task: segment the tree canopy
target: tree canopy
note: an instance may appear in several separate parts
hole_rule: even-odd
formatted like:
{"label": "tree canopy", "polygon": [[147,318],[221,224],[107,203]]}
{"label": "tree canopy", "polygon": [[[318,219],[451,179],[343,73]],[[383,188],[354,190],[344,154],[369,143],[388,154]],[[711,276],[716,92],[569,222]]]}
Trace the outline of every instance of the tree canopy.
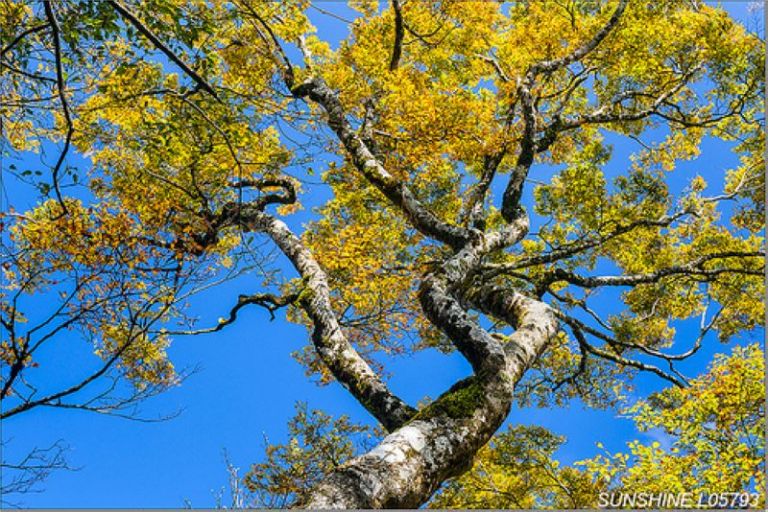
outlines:
{"label": "tree canopy", "polygon": [[[1,1],[0,9],[3,174],[39,196],[36,208],[19,210],[11,197],[2,217],[2,421],[41,407],[76,408],[131,417],[137,403],[183,381],[166,350],[175,338],[205,333],[225,336],[243,308],[258,306],[307,327],[306,348],[295,355],[311,377],[346,388],[387,432],[358,456],[345,436],[359,428],[303,409],[291,428],[313,448],[303,454],[305,490],[281,472],[294,448],[273,448],[244,483],[290,504],[321,508],[416,507],[426,502],[450,478],[460,476],[440,492],[435,503],[448,506],[580,506],[592,504],[599,489],[763,489],[761,347],[737,348],[760,337],[764,319],[764,42],[721,9],[695,0],[582,2],[350,1],[357,14],[339,40],[324,40],[309,18],[313,3],[248,0]],[[577,468],[559,466],[553,455],[562,440],[538,427],[509,427],[486,445],[516,405],[548,407],[576,400],[590,407],[628,407],[641,429],[660,428],[674,438],[670,449],[633,443],[628,454],[603,454]],[[428,403],[408,404],[391,390],[377,356],[435,349],[460,352],[474,372]],[[42,350],[68,350],[62,341],[76,335],[88,343],[94,356],[66,386],[40,391],[31,372]],[[253,293],[232,297],[226,317],[194,319],[184,307],[189,299],[235,277],[248,279]],[[707,343],[736,343],[699,378],[679,369]],[[738,166],[713,171],[703,164],[702,148],[715,140],[739,156]],[[634,378],[649,373],[670,389],[631,404]],[[635,149],[628,158],[613,155],[615,140],[629,140]],[[29,170],[15,163],[28,154],[41,154],[43,165]],[[699,337],[685,340],[677,331],[695,322]],[[331,465],[312,451],[322,445],[336,454]],[[481,490],[490,480],[503,480],[503,492]],[[301,208],[311,209],[308,223],[291,222]],[[312,420],[332,436],[317,439]]]}

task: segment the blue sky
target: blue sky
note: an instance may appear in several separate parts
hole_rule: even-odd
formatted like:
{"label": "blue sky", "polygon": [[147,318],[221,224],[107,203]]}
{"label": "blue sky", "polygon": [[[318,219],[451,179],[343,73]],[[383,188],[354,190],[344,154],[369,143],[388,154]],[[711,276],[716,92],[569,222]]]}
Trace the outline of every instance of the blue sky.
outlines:
{"label": "blue sky", "polygon": [[[11,439],[3,457],[11,461],[35,446],[44,447],[62,438],[69,446],[68,461],[79,470],[55,472],[44,484],[44,492],[23,496],[25,507],[181,507],[187,499],[194,507],[211,507],[215,492],[227,481],[222,452],[226,449],[232,462],[245,472],[249,464],[261,460],[265,433],[273,443],[286,439],[286,421],[292,416],[295,401],[302,400],[333,415],[348,414],[356,421],[370,423],[370,416],[337,384],[321,387],[311,383],[290,353],[306,345],[306,328],[285,322],[280,314],[272,323],[264,309],[244,309],[236,323],[219,334],[176,339],[169,353],[178,368],[199,366],[199,371],[180,386],[142,405],[145,417],[183,410],[177,418],[160,423],[141,423],[84,412],[40,408],[2,423],[2,439]],[[629,420],[618,417],[616,411],[594,411],[575,404],[563,409],[513,409],[507,422],[542,425],[569,439],[558,455],[566,463],[596,454],[598,440],[611,452],[623,449],[627,440],[639,437]],[[430,350],[407,356],[384,358],[393,390],[413,405],[425,396],[436,397],[458,379],[471,373],[469,366],[458,354],[446,355]],[[714,191],[721,189],[722,171],[738,163],[726,144],[706,141],[699,160],[681,165],[670,177],[672,187],[681,186],[697,172],[706,178]],[[236,294],[254,292],[248,279],[238,279],[192,301],[192,311],[211,321],[226,314]],[[51,380],[65,382],[89,350],[81,341],[65,340],[66,350],[48,354],[40,363]],[[613,138],[614,152],[606,171],[610,175],[625,169],[629,154],[639,148],[630,140]],[[704,349],[682,367],[690,375],[701,372],[714,353],[729,350],[710,338]],[[347,26],[316,11],[313,15],[322,38],[339,40]],[[32,198],[8,180],[3,186],[17,209],[31,206]],[[748,2],[724,2],[724,7],[740,20],[754,20]],[[637,379],[639,396],[661,388],[660,379],[643,375]],[[321,7],[352,18],[352,12],[339,2],[320,2]],[[312,214],[307,210],[290,218],[290,225],[299,230]],[[680,339],[692,341],[697,333],[693,322],[680,328]],[[307,188],[317,202],[324,190]],[[30,166],[40,166],[31,156],[20,163]],[[544,171],[537,178],[549,176]]]}

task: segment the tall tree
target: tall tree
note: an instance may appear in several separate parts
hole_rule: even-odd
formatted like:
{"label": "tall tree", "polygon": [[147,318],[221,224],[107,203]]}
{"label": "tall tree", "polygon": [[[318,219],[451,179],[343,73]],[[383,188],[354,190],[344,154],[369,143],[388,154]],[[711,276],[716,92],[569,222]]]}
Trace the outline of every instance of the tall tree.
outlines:
{"label": "tall tree", "polygon": [[[311,2],[173,0],[28,2],[4,0],[1,6],[3,152],[57,152],[46,172],[3,166],[45,197],[32,211],[4,213],[3,369],[2,419],[43,406],[118,408],[177,382],[165,350],[174,336],[225,330],[244,307],[287,308],[289,319],[308,325],[307,351],[298,355],[310,372],[343,385],[388,432],[375,448],[342,464],[317,483],[300,504],[314,508],[414,507],[426,502],[444,480],[465,472],[517,402],[545,405],[577,396],[595,406],[611,404],[616,389],[643,371],[684,389],[690,382],[674,365],[696,353],[710,331],[723,341],[763,325],[763,111],[764,43],[719,9],[695,1],[601,2],[351,2],[358,14],[342,41],[322,41],[308,18]],[[418,410],[391,392],[372,354],[429,348],[459,351],[474,372]],[[73,385],[41,395],[27,378],[39,347],[50,344],[71,327],[91,341],[103,364]],[[252,275],[253,294],[233,298],[229,315],[208,327],[177,328],[186,298],[233,275]],[[683,162],[697,158],[704,140],[726,140],[741,157],[740,166],[719,170],[711,187],[702,175],[688,176],[684,191],[671,186],[670,173]],[[319,163],[331,198],[316,205],[306,183]],[[701,336],[692,345],[674,335],[677,323],[701,316]],[[629,162],[612,161],[611,139],[637,140],[638,149]],[[303,203],[318,213],[301,233],[283,220]],[[277,274],[262,251],[265,242],[289,260],[296,273]],[[619,310],[608,311],[599,301],[614,289]],[[128,398],[108,395],[125,381],[134,387]],[[81,166],[67,165],[77,152],[89,160]],[[96,387],[111,373],[116,387]],[[48,317],[39,313],[41,304],[54,305]]]}

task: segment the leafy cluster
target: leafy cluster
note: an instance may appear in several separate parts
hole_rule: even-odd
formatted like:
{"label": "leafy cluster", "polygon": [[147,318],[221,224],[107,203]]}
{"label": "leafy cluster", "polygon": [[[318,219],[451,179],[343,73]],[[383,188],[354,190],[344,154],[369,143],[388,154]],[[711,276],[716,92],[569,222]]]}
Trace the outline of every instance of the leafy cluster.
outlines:
{"label": "leafy cluster", "polygon": [[296,404],[296,413],[288,423],[288,442],[284,444],[270,444],[266,439],[265,462],[253,464],[243,479],[244,487],[248,492],[247,506],[259,508],[286,508],[298,506],[313,486],[329,473],[354,455],[362,444],[370,440],[373,433],[372,428],[351,422],[346,415],[334,418],[319,410],[309,410],[306,403],[300,402]]}
{"label": "leafy cluster", "polygon": [[640,492],[685,492],[709,494],[735,492],[752,492],[760,495],[759,508],[765,500],[765,388],[762,382],[765,373],[764,352],[757,343],[743,347],[736,347],[730,356],[717,355],[711,364],[708,372],[694,380],[687,389],[671,388],[633,405],[629,411],[640,431],[659,436],[664,442],[655,441],[650,444],[635,441],[628,445],[629,453],[604,454],[581,463],[587,471],[610,488]]}

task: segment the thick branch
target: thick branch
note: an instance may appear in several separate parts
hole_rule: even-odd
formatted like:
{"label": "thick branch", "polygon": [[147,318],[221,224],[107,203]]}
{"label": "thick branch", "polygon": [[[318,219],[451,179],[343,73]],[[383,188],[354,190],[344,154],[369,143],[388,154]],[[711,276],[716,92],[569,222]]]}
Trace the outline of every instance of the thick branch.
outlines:
{"label": "thick branch", "polygon": [[475,321],[471,319],[460,303],[460,295],[479,271],[483,257],[493,251],[515,243],[524,237],[528,230],[528,216],[520,216],[512,223],[495,232],[485,235],[479,234],[477,239],[469,244],[448,260],[436,271],[425,278],[419,290],[419,299],[423,310],[432,323],[443,331],[472,366],[475,374],[490,373],[497,373],[505,363],[504,351],[497,341]]}
{"label": "thick branch", "polygon": [[394,12],[395,32],[392,54],[389,66],[389,71],[393,71],[398,68],[402,52],[402,46],[404,35],[404,27],[401,6],[399,0],[392,0],[392,7]]}
{"label": "thick branch", "polygon": [[[256,201],[256,208],[263,211],[264,207],[271,204],[293,204],[296,200],[296,190],[294,184],[290,179],[281,177],[265,177],[258,179],[245,179],[232,182],[231,187],[239,189],[254,188],[262,191],[265,189],[280,188],[282,193],[267,192],[260,196]],[[229,205],[231,207],[236,205]]]}
{"label": "thick branch", "polygon": [[312,337],[313,342],[318,354],[334,376],[360,403],[390,431],[400,426],[413,416],[415,410],[392,393],[381,379],[358,353],[345,337],[331,304],[329,288],[326,275],[310,252],[283,222],[255,209],[243,213],[243,220],[246,228],[267,233],[292,263],[304,280],[306,289],[298,299],[313,322],[315,327]]}
{"label": "thick branch", "polygon": [[434,325],[447,335],[458,349],[472,364],[475,375],[458,383],[420,412],[406,425],[385,438],[377,448],[349,462],[333,473],[313,491],[307,507],[312,508],[414,508],[425,502],[443,481],[464,471],[479,448],[485,444],[505,419],[510,407],[515,384],[546,347],[558,327],[555,317],[545,305],[514,293],[498,291],[499,299],[508,306],[507,312],[520,326],[503,346],[474,320],[461,305],[459,297],[479,268],[483,257],[490,252],[520,240],[527,232],[527,217],[519,216],[506,228],[486,236],[481,233],[423,281],[419,296],[424,312]]}
{"label": "thick branch", "polygon": [[328,115],[328,125],[336,134],[350,156],[355,167],[395,205],[401,209],[416,229],[425,234],[456,248],[463,247],[469,238],[467,231],[461,227],[448,224],[439,219],[424,205],[417,199],[406,184],[398,180],[386,170],[380,162],[352,128],[345,116],[343,108],[336,92],[330,89],[322,78],[313,78],[292,89],[293,94],[298,97],[308,97],[323,107]]}
{"label": "thick branch", "polygon": [[510,221],[519,214],[521,197],[524,183],[535,157],[535,137],[537,125],[536,118],[536,109],[532,93],[534,81],[534,75],[530,73],[518,86],[518,92],[524,124],[522,139],[520,145],[520,152],[502,197],[501,213],[505,220]]}
{"label": "thick branch", "polygon": [[505,363],[505,355],[503,349],[497,340],[486,331],[474,320],[468,314],[461,306],[458,300],[449,293],[447,280],[442,275],[431,275],[424,280],[419,291],[419,299],[423,310],[431,322],[442,330],[471,365],[476,375],[485,372],[497,372]]}

